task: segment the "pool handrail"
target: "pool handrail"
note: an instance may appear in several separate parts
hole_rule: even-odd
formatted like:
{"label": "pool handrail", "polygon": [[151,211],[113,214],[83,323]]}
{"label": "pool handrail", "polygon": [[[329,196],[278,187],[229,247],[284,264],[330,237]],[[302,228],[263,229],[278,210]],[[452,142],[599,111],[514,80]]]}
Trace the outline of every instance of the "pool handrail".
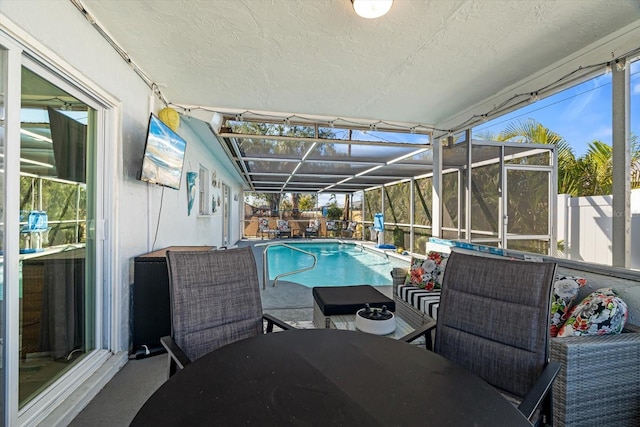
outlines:
{"label": "pool handrail", "polygon": [[268,269],[267,254],[269,248],[277,246],[283,246],[296,251],[303,253],[312,257],[313,259],[313,263],[311,266],[302,268],[294,271],[281,273],[274,278],[273,282],[272,287],[275,287],[278,280],[282,277],[299,273],[313,269],[317,263],[317,256],[312,253],[290,245],[285,243],[273,243],[271,244],[267,244],[263,253],[263,289],[266,289],[266,283],[268,278],[267,269]]}

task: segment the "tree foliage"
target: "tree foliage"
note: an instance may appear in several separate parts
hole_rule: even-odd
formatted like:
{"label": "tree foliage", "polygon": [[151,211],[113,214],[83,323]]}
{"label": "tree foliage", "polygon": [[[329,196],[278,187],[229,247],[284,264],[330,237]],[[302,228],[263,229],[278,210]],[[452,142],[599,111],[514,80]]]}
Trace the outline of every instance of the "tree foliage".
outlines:
{"label": "tree foliage", "polygon": [[316,207],[318,198],[316,194],[304,194],[300,196],[298,204],[300,210],[305,211],[310,211],[315,209]]}
{"label": "tree foliage", "polygon": [[[611,146],[601,141],[593,141],[589,144],[587,153],[583,157],[576,158],[570,144],[561,136],[545,127],[532,118],[524,121],[516,121],[509,124],[497,137],[497,141],[512,141],[545,144],[556,144],[558,156],[558,192],[562,194],[568,194],[574,197],[611,194],[613,182],[612,175],[612,157],[613,151]],[[640,146],[636,135],[632,135],[630,140],[631,156],[631,188],[640,188]]]}

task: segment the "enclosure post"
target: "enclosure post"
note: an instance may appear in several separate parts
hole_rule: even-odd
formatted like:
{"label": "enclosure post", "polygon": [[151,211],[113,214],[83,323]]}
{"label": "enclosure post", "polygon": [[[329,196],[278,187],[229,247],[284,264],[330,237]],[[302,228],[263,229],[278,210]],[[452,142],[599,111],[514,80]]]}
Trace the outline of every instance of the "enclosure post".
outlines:
{"label": "enclosure post", "polygon": [[617,267],[630,268],[631,249],[630,178],[630,131],[629,120],[630,102],[629,98],[630,88],[630,78],[629,65],[626,58],[620,60],[624,67],[612,67],[612,140],[613,180],[612,184],[613,206],[612,229],[612,265]]}
{"label": "enclosure post", "polygon": [[[441,224],[442,206],[442,196],[441,192],[442,188],[442,144],[445,139],[444,137],[433,142],[433,168],[432,191],[432,236],[440,238],[442,237]],[[451,136],[446,139],[449,142],[453,141]]]}

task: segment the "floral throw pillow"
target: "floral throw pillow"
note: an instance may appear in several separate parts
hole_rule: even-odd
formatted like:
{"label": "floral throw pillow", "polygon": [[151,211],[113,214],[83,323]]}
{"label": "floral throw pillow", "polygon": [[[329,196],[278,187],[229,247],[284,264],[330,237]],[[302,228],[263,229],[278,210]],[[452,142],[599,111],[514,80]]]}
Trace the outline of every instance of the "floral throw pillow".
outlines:
{"label": "floral throw pillow", "polygon": [[558,337],[562,337],[588,335],[597,335],[616,334],[621,332],[626,322],[628,315],[628,309],[626,303],[610,288],[603,288],[595,291],[589,295],[571,311],[569,317],[558,333]]}
{"label": "floral throw pillow", "polygon": [[552,337],[556,337],[560,329],[567,319],[568,314],[574,303],[580,288],[586,284],[586,279],[578,276],[571,276],[557,275],[553,288],[551,305],[550,334]]}
{"label": "floral throw pillow", "polygon": [[440,289],[442,285],[442,280],[448,258],[448,255],[433,251],[430,251],[425,258],[411,258],[411,266],[407,274],[405,285],[411,285],[428,290]]}

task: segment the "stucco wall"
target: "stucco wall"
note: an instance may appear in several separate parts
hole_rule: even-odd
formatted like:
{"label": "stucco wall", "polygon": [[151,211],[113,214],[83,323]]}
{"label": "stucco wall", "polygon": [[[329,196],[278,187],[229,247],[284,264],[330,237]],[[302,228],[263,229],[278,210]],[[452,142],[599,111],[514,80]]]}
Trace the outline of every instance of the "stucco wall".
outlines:
{"label": "stucco wall", "polygon": [[[212,149],[219,142],[211,135],[199,135],[183,123],[177,131],[187,142],[187,156],[180,191],[164,189],[160,187],[142,182],[137,179],[140,170],[148,120],[151,91],[147,86],[68,0],[3,0],[0,4],[0,20],[10,28],[20,27],[34,45],[43,50],[47,58],[75,69],[86,79],[120,102],[120,115],[121,127],[115,134],[115,138],[107,142],[107,149],[113,157],[114,168],[103,179],[103,183],[112,188],[107,204],[113,204],[107,217],[108,240],[113,246],[112,252],[115,268],[108,267],[112,289],[108,294],[117,297],[115,318],[119,318],[118,343],[114,350],[127,350],[129,343],[129,313],[130,287],[132,280],[132,258],[152,249],[161,203],[162,207],[155,249],[173,245],[222,245],[222,211],[207,217],[187,214],[186,171],[191,170],[197,171],[200,163],[210,170],[217,170],[218,177],[231,186],[231,212],[230,243],[239,240],[240,201],[233,201],[233,194],[241,194],[240,181],[229,172],[229,165],[223,166]],[[154,113],[163,106],[156,99]],[[113,7],[127,7],[124,3]]]}

